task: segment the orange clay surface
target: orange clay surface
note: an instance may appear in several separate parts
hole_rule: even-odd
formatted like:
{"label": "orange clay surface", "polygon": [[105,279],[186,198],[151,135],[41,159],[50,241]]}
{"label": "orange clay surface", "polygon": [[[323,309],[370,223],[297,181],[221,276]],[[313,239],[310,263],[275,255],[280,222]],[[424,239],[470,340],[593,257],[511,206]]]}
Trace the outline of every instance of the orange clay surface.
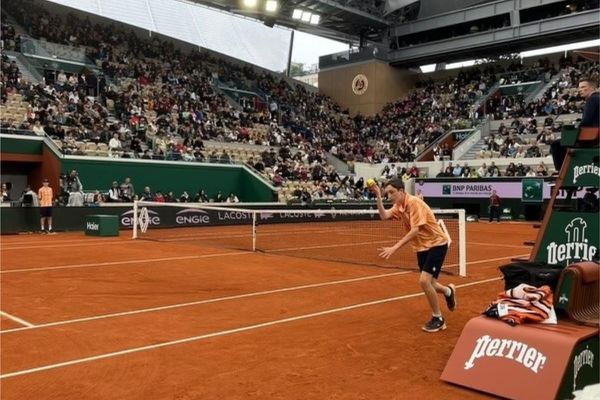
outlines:
{"label": "orange clay surface", "polygon": [[[531,249],[522,242],[535,239],[537,231],[525,223],[472,223],[467,225],[467,278],[443,274],[440,282],[458,285],[458,309],[452,313],[445,309],[445,302],[439,297],[449,329],[431,335],[420,330],[430,315],[414,271],[388,269],[212,247],[192,243],[132,241],[127,230],[118,238],[89,238],[80,233],[61,233],[52,236],[24,235],[1,237],[1,391],[1,399],[303,399],[476,399],[490,396],[442,382],[439,378],[465,323],[480,313],[504,286],[497,268],[514,257],[528,256]],[[293,243],[297,246],[303,242],[300,233]]]}

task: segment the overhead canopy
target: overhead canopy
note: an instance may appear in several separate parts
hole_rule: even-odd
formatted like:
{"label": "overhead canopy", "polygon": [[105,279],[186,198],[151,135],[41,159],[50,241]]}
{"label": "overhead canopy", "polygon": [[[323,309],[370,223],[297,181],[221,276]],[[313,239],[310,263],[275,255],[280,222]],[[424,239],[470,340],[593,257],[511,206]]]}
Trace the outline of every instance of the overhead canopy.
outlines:
{"label": "overhead canopy", "polygon": [[[425,0],[420,2],[419,19],[462,9],[484,3],[492,2],[497,0]],[[387,0],[391,2],[396,0]]]}
{"label": "overhead canopy", "polygon": [[415,3],[419,2],[421,0],[386,0],[385,9],[385,15],[392,13],[409,5]]}

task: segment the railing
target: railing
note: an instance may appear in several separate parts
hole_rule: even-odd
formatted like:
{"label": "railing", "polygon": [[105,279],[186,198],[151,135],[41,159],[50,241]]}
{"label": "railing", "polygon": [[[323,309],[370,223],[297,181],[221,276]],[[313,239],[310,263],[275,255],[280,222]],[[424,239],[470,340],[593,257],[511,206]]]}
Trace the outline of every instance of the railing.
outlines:
{"label": "railing", "polygon": [[24,75],[28,72],[33,78],[33,79],[37,81],[33,83],[38,83],[43,81],[43,77],[38,71],[35,66],[32,65],[29,61],[22,53],[10,51],[5,52],[10,56],[16,58],[19,63],[23,65],[23,67],[28,71],[21,71]]}
{"label": "railing", "polygon": [[458,160],[470,150],[472,146],[478,142],[481,139],[482,135],[481,129],[478,129],[471,134],[463,140],[453,149],[452,154],[452,160]]}
{"label": "railing", "polygon": [[64,60],[74,62],[86,64],[93,64],[86,55],[84,48],[70,46],[44,41],[22,36],[21,49],[22,53],[30,54],[36,56],[54,59]]}

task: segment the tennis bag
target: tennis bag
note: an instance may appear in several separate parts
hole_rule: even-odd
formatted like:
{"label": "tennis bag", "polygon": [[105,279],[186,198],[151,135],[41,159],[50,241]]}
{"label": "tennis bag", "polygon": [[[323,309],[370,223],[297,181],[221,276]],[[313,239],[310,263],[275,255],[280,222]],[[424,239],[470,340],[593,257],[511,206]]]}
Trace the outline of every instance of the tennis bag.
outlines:
{"label": "tennis bag", "polygon": [[527,262],[519,261],[498,267],[504,276],[505,286],[505,290],[511,289],[521,284],[527,284],[532,286],[539,287],[546,285],[550,287],[554,293],[558,282],[559,278],[564,266],[544,263],[542,262]]}

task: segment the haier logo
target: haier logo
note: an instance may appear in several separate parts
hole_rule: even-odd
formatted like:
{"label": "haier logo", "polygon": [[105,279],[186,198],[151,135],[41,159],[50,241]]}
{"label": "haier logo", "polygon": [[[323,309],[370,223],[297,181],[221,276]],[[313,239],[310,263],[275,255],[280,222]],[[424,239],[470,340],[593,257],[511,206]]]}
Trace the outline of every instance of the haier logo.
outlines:
{"label": "haier logo", "polygon": [[543,367],[547,359],[544,355],[536,349],[524,343],[508,339],[491,338],[488,334],[476,339],[476,345],[469,359],[465,362],[464,369],[468,370],[474,367],[476,360],[485,357],[504,358],[515,362],[522,365],[526,368],[537,374]]}
{"label": "haier logo", "polygon": [[86,227],[87,230],[90,231],[98,231],[99,229],[99,224],[92,222],[87,222]]}
{"label": "haier logo", "polygon": [[576,261],[591,261],[597,252],[597,247],[588,243],[587,231],[587,223],[580,217],[575,218],[565,227],[564,231],[566,234],[566,243],[559,244],[553,241],[547,247],[547,262],[550,264],[569,264]]}
{"label": "haier logo", "polygon": [[210,217],[206,211],[197,209],[184,209],[184,210],[177,212],[175,218],[176,224],[180,225],[203,224],[210,224]]}
{"label": "haier logo", "polygon": [[[143,223],[145,226],[151,225],[160,225],[161,220],[159,215],[156,211],[148,210],[144,207],[138,214],[139,224],[141,227]],[[134,211],[130,210],[120,215],[121,221],[122,226],[132,226],[134,221]]]}

